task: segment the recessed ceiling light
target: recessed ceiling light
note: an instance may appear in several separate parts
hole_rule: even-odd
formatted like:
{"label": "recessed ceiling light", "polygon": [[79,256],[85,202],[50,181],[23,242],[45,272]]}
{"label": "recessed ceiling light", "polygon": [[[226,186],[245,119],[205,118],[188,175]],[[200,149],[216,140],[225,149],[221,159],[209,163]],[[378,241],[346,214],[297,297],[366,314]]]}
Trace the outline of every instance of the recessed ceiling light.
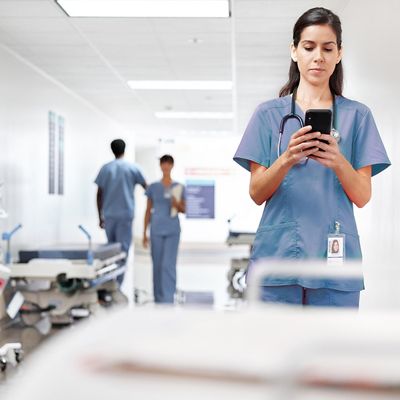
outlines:
{"label": "recessed ceiling light", "polygon": [[181,135],[191,135],[196,136],[203,135],[223,136],[232,135],[232,131],[224,130],[180,130],[179,133]]}
{"label": "recessed ceiling light", "polygon": [[229,0],[56,0],[68,16],[73,17],[160,17],[178,18],[180,17],[199,18],[229,18],[230,14],[229,4]]}
{"label": "recessed ceiling light", "polygon": [[130,80],[132,81],[128,81],[128,85],[135,90],[231,90],[233,85],[232,86],[232,81],[166,81],[136,81]]}
{"label": "recessed ceiling light", "polygon": [[164,119],[233,119],[233,112],[156,112],[155,115],[157,118]]}

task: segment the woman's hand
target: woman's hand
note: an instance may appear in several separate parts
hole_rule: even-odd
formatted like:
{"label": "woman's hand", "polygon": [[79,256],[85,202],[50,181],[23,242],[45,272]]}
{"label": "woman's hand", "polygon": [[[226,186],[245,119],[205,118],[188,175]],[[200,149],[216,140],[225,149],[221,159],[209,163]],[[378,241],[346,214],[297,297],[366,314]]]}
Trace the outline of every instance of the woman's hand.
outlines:
{"label": "woman's hand", "polygon": [[177,198],[173,196],[171,196],[171,206],[177,210],[177,211],[181,213],[185,213],[185,202],[183,199],[179,200],[175,199]]}
{"label": "woman's hand", "polygon": [[318,144],[320,140],[315,140],[321,136],[320,132],[307,133],[313,128],[310,125],[303,127],[293,134],[289,142],[288,146],[286,150],[282,155],[287,163],[290,167],[296,164],[305,157],[309,157],[319,151]]}
{"label": "woman's hand", "polygon": [[171,199],[171,203],[172,207],[176,208],[178,211],[180,207],[180,203],[172,194]]}
{"label": "woman's hand", "polygon": [[144,235],[143,238],[142,243],[144,248],[147,248],[148,246],[149,241],[147,235]]}
{"label": "woman's hand", "polygon": [[345,159],[341,152],[337,142],[335,138],[327,134],[321,135],[321,139],[326,141],[329,143],[325,143],[320,141],[315,145],[318,147],[318,151],[314,152],[309,158],[314,160],[327,167],[332,169],[336,172],[340,168],[343,166]]}
{"label": "woman's hand", "polygon": [[359,208],[364,207],[369,201],[371,197],[371,181],[372,169],[370,165],[356,170],[353,167],[342,154],[335,138],[327,134],[322,136],[328,143],[319,142],[318,145],[319,150],[309,157],[310,158],[333,170],[341,183],[343,189],[351,201]]}

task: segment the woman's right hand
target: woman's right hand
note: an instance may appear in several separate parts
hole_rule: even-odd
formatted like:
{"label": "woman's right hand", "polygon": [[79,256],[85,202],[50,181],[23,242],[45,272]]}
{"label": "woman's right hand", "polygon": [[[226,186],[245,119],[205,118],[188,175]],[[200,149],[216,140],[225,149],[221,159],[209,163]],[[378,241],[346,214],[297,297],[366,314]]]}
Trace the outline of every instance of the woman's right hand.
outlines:
{"label": "woman's right hand", "polygon": [[148,247],[148,243],[149,241],[147,235],[144,235],[143,238],[142,243],[144,248],[147,248]]}
{"label": "woman's right hand", "polygon": [[311,155],[319,150],[317,146],[318,142],[317,138],[321,136],[321,132],[317,132],[307,133],[313,128],[309,125],[304,127],[303,127],[293,134],[289,142],[288,146],[286,150],[282,155],[285,159],[287,163],[290,167],[298,163],[302,159]]}

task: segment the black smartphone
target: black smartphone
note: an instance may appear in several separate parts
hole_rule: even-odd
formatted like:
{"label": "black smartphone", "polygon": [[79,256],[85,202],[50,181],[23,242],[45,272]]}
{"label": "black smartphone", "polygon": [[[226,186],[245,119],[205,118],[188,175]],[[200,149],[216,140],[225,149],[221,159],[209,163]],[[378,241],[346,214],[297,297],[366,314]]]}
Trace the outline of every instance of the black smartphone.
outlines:
{"label": "black smartphone", "polygon": [[[332,122],[332,111],[329,109],[311,109],[306,111],[305,116],[305,125],[311,125],[313,129],[309,132],[320,132],[323,134],[330,134],[331,130]],[[325,143],[329,143],[326,140],[321,140]]]}

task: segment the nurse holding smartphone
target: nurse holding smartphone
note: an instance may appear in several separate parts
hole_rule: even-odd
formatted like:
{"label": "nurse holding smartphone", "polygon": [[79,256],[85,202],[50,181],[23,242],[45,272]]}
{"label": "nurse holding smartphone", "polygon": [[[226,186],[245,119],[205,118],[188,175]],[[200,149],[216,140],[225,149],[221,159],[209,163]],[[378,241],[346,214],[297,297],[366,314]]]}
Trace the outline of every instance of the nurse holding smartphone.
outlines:
{"label": "nurse holding smartphone", "polygon": [[[328,9],[317,7],[306,11],[294,24],[289,80],[281,90],[277,99],[270,100],[258,106],[249,123],[234,157],[235,161],[250,172],[250,196],[256,204],[265,206],[253,246],[249,269],[250,275],[254,261],[261,259],[328,259],[328,242],[332,244],[333,238],[345,237],[343,252],[347,259],[361,259],[361,249],[352,204],[362,208],[371,198],[371,177],[386,169],[390,163],[371,112],[364,104],[343,97],[342,38],[340,18]],[[264,301],[324,306],[358,307],[360,290],[364,289],[363,280],[308,279],[297,277],[270,277],[263,280],[262,295]],[[333,111],[331,124],[336,130],[327,132],[325,119]],[[286,118],[283,129],[281,122]],[[295,113],[297,117],[287,118]],[[307,110],[326,110],[314,112]]]}

